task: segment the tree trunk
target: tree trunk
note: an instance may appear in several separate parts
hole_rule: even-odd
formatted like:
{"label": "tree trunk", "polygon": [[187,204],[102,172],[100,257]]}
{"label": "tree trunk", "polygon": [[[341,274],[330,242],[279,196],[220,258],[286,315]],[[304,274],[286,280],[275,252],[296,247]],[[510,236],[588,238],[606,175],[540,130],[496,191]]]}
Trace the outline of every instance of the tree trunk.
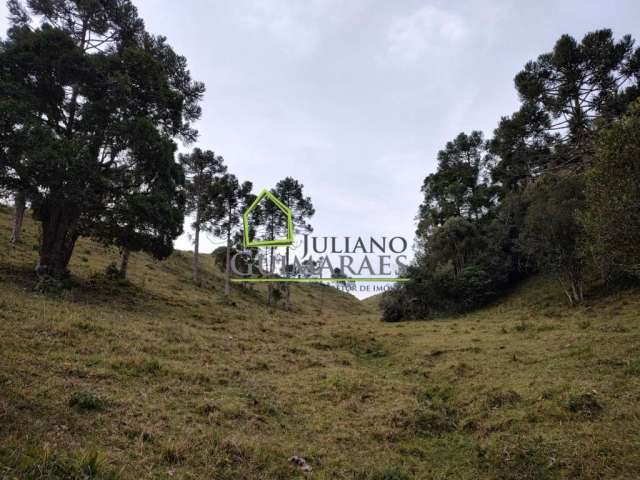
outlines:
{"label": "tree trunk", "polygon": [[[290,283],[286,283],[285,287],[286,289],[286,301],[285,306],[286,310],[290,310],[291,305],[290,300]],[[288,277],[290,273],[289,270],[289,247],[286,247],[286,259],[285,268],[286,276]]]}
{"label": "tree trunk", "polygon": [[565,294],[566,295],[571,306],[577,305],[583,302],[584,298],[584,293],[583,282],[581,274],[576,274],[570,273],[566,275],[566,278],[561,278],[560,281]]}
{"label": "tree trunk", "polygon": [[199,243],[200,227],[200,223],[199,212],[197,212],[196,215],[195,229],[194,248],[193,255],[192,278],[195,283],[199,283],[199,269],[198,265],[199,255]]}
{"label": "tree trunk", "polygon": [[[272,276],[273,272],[274,250],[272,246],[270,249],[269,276]],[[268,283],[268,295],[267,302],[270,306],[273,300],[273,285],[272,283]]]}
{"label": "tree trunk", "polygon": [[124,247],[123,247],[121,251],[121,257],[120,261],[119,274],[121,278],[125,279],[127,278],[127,274],[130,254],[130,250],[128,248]]}
{"label": "tree trunk", "polygon": [[230,261],[231,239],[231,234],[230,229],[227,233],[226,259],[225,278],[225,291],[224,289],[225,296],[229,296],[230,292]]}
{"label": "tree trunk", "polygon": [[76,203],[52,200],[44,204],[40,212],[42,224],[42,235],[40,244],[39,261],[36,271],[39,275],[49,275],[60,278],[68,274],[67,268],[78,236],[77,229],[77,223],[80,217],[80,208]]}
{"label": "tree trunk", "polygon": [[582,280],[580,279],[574,279],[572,282],[572,286],[571,286],[574,303],[577,304],[582,303],[584,299]]}
{"label": "tree trunk", "polygon": [[18,190],[15,194],[15,209],[13,226],[11,238],[10,243],[14,245],[20,242],[21,233],[22,225],[26,208],[26,198],[24,190]]}

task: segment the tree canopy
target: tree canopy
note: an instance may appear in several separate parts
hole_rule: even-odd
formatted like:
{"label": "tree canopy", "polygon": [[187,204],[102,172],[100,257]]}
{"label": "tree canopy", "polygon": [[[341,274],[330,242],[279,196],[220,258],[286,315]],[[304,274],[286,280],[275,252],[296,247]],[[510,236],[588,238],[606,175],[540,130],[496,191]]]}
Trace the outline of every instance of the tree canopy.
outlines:
{"label": "tree canopy", "polygon": [[439,312],[458,312],[479,306],[504,292],[517,280],[537,271],[554,274],[572,305],[583,300],[585,285],[596,263],[601,271],[635,272],[640,264],[637,237],[640,232],[635,219],[640,203],[636,167],[637,105],[632,102],[640,96],[640,51],[629,34],[616,41],[611,30],[603,29],[586,34],[580,42],[568,35],[561,36],[551,50],[526,63],[513,81],[521,103],[517,112],[501,118],[491,138],[485,142],[480,132],[461,133],[438,152],[438,170],[425,178],[422,189],[424,199],[417,212],[419,249],[408,274],[411,281],[387,293],[382,304],[385,318],[389,320],[426,317]]}
{"label": "tree canopy", "polygon": [[149,34],[130,0],[30,0],[24,5],[17,0],[9,1],[12,25],[0,48],[0,82],[5,88],[1,104],[11,107],[10,113],[2,114],[2,167],[0,171],[0,186],[10,189],[24,189],[43,228],[38,271],[55,275],[64,274],[76,240],[81,235],[93,236],[106,243],[123,243],[135,238],[135,246],[164,256],[167,244],[181,232],[182,192],[183,174],[173,158],[175,150],[174,137],[189,142],[198,136],[191,123],[200,117],[199,102],[204,92],[204,85],[191,79],[185,58],[175,53],[163,37]]}

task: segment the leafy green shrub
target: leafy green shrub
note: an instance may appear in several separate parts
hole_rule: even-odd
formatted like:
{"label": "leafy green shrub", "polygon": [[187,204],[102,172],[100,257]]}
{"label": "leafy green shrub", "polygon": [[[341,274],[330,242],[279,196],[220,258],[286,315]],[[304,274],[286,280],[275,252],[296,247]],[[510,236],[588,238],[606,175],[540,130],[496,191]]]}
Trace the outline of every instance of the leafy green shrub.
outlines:
{"label": "leafy green shrub", "polygon": [[580,175],[553,175],[547,174],[528,188],[525,193],[530,202],[521,233],[518,240],[524,252],[540,267],[554,274],[561,284],[566,296],[572,305],[583,301],[584,280],[587,258],[584,248],[584,242],[586,238],[584,226],[578,220],[579,211],[585,207],[584,180]]}
{"label": "leafy green shrub", "polygon": [[379,306],[382,313],[382,320],[388,322],[397,322],[411,318],[409,315],[409,309],[407,303],[409,300],[406,290],[400,286],[397,286],[386,292],[381,296]]}
{"label": "leafy green shrub", "polygon": [[596,151],[592,169],[588,172],[586,189],[587,207],[581,219],[589,235],[590,247],[604,278],[616,274],[628,274],[640,276],[640,190],[640,100],[636,100],[630,107],[628,113],[618,120],[599,130],[596,136]]}
{"label": "leafy green shrub", "polygon": [[388,291],[382,296],[380,305],[383,321],[392,322],[407,320],[427,319],[441,314],[460,314],[485,305],[497,297],[503,291],[507,276],[490,271],[490,267],[479,263],[465,266],[458,275],[454,275],[452,270],[448,268],[432,271],[422,271],[423,266],[413,266],[408,269],[409,282],[399,285]]}
{"label": "leafy green shrub", "polygon": [[438,278],[439,286],[439,291],[445,291],[448,293],[443,292],[443,309],[456,313],[463,313],[487,304],[491,300],[496,297],[497,289],[496,278],[482,265],[477,264],[464,267],[459,275],[455,277],[443,275]]}

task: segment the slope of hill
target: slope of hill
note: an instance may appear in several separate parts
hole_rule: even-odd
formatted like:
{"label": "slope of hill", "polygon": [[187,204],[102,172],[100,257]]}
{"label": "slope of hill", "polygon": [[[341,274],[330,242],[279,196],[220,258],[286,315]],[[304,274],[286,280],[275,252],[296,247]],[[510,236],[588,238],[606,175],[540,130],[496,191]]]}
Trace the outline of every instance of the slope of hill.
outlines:
{"label": "slope of hill", "polygon": [[[301,285],[293,293],[294,313],[264,306],[264,291],[235,289],[232,303],[222,300],[220,273],[207,266],[205,285],[196,288],[189,280],[189,254],[180,252],[162,264],[142,255],[133,256],[130,283],[114,282],[100,274],[116,253],[82,240],[74,256],[75,287],[56,296],[33,292],[34,226],[29,222],[24,243],[15,249],[8,247],[9,209],[2,209],[0,219],[0,359],[0,478],[72,478],[359,479],[494,478],[517,479],[576,478],[634,478],[640,469],[637,451],[640,427],[640,295],[636,289],[591,299],[583,306],[569,310],[547,280],[534,278],[501,304],[462,317],[423,322],[384,324],[353,298],[329,287]],[[306,473],[289,458],[297,454],[313,469]]]}
{"label": "slope of hill", "polygon": [[374,313],[380,313],[380,306],[379,306],[383,293],[379,293],[374,295],[373,295],[361,300],[361,304]]}

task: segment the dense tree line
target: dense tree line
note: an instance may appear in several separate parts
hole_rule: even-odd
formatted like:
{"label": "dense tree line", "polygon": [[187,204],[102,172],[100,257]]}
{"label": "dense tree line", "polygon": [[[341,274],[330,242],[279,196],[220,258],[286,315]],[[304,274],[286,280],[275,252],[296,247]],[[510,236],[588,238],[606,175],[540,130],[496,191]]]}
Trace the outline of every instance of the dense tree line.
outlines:
{"label": "dense tree line", "polygon": [[[161,260],[171,255],[174,240],[182,233],[186,214],[191,216],[194,234],[193,281],[200,284],[199,253],[201,232],[224,240],[225,294],[230,292],[230,259],[233,252],[242,249],[242,213],[255,198],[251,182],[241,182],[228,171],[223,158],[211,151],[194,148],[191,153],[176,156],[178,139],[187,145],[197,140],[198,133],[191,124],[201,116],[200,102],[205,91],[204,84],[192,79],[185,58],[175,53],[164,37],[149,33],[131,0],[8,0],[10,27],[0,46],[0,193],[14,197],[16,208],[11,243],[19,243],[22,222],[27,206],[40,226],[39,259],[36,271],[40,278],[60,280],[68,276],[68,266],[78,237],[85,236],[119,249],[122,257],[115,273],[126,277],[130,251],[146,251]],[[293,211],[296,228],[310,232],[308,218],[314,214],[310,199],[303,196],[301,183],[287,176],[273,190]],[[266,223],[272,236],[280,235],[286,224],[268,204],[253,219],[252,236],[259,223]]]}
{"label": "dense tree line", "polygon": [[514,79],[521,104],[517,112],[500,120],[492,138],[485,141],[481,132],[461,133],[438,153],[438,171],[426,177],[422,189],[424,200],[419,209],[417,233],[418,247],[416,259],[406,272],[411,280],[384,295],[382,300],[383,318],[390,321],[427,317],[441,313],[458,313],[478,307],[505,293],[516,281],[536,272],[552,273],[571,305],[584,299],[585,284],[592,280],[609,281],[615,277],[640,275],[640,213],[640,52],[629,35],[617,41],[609,29],[588,33],[580,42],[564,34],[550,51],[527,63]]}

